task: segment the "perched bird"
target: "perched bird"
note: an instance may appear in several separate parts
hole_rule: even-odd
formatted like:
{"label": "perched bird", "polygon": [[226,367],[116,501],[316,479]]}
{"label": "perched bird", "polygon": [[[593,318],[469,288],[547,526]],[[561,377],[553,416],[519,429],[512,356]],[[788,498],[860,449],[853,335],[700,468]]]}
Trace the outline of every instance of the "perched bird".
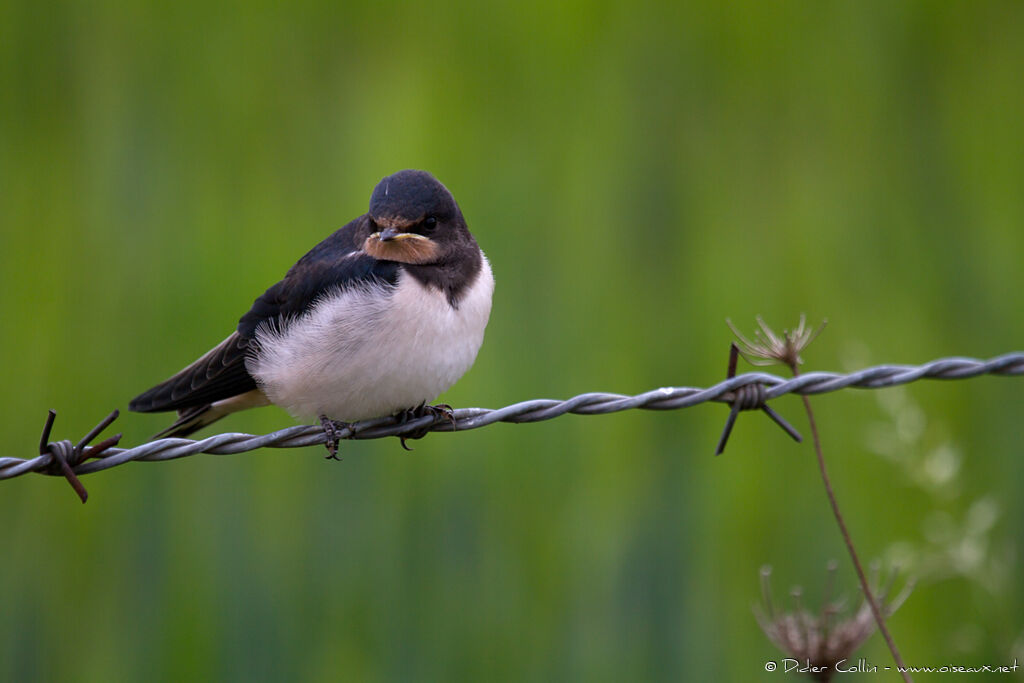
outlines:
{"label": "perched bird", "polygon": [[235,411],[274,403],[300,420],[319,418],[328,434],[328,448],[334,455],[333,422],[349,422],[432,407],[425,405],[452,385],[471,367],[481,346],[490,311],[494,282],[490,264],[474,239],[452,194],[427,171],[405,170],[383,178],[372,192],[368,211],[327,237],[298,261],[281,280],[259,297],[225,340],[176,375],[132,399],[129,409],[140,412],[178,411],[178,420],[155,437],[185,436]]}

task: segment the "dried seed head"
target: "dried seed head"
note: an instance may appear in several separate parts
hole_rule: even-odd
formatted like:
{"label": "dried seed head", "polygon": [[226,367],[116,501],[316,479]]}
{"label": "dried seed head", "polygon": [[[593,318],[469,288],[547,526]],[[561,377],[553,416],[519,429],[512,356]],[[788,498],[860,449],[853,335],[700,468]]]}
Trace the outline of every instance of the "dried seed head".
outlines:
{"label": "dried seed head", "polygon": [[[810,664],[817,680],[826,681],[831,679],[838,663],[849,659],[875,630],[876,624],[867,601],[863,597],[854,614],[846,614],[846,602],[843,597],[832,601],[831,592],[837,565],[834,561],[829,563],[824,602],[818,614],[812,613],[802,605],[802,589],[794,588],[792,592],[794,607],[792,612],[777,612],[773,604],[770,580],[771,568],[765,565],[760,572],[762,588],[762,604],[754,607],[755,615],[762,630],[771,642],[789,657]],[[908,580],[902,591],[890,599],[890,595],[897,573],[893,571],[882,586],[877,565],[872,566],[871,590],[878,600],[880,609],[886,618],[892,615],[906,600],[913,588],[913,580]]]}
{"label": "dried seed head", "polygon": [[814,330],[807,328],[805,315],[801,314],[798,326],[793,330],[784,330],[781,336],[768,327],[760,315],[756,317],[759,329],[754,331],[754,341],[745,336],[727,319],[727,324],[739,340],[740,352],[749,363],[756,366],[764,366],[780,363],[793,369],[803,362],[800,355],[826,326],[826,319]]}

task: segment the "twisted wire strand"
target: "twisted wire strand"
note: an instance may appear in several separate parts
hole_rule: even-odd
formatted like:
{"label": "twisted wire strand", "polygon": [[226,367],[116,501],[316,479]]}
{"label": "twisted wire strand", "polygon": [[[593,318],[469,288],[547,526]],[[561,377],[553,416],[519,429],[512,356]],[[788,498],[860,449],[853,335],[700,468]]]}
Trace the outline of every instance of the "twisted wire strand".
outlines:
{"label": "twisted wire strand", "polygon": [[[986,360],[958,357],[938,359],[921,365],[881,365],[851,373],[813,372],[789,379],[761,372],[745,373],[706,388],[684,387],[663,387],[632,396],[599,392],[586,393],[565,400],[541,399],[527,400],[497,409],[467,408],[453,410],[451,421],[442,416],[427,415],[401,423],[395,416],[363,421],[339,430],[338,436],[347,439],[372,439],[390,436],[407,436],[425,428],[431,431],[462,431],[481,428],[498,422],[521,423],[547,420],[569,413],[584,415],[605,414],[633,409],[658,410],[681,409],[712,401],[730,403],[738,388],[759,384],[765,386],[764,397],[766,401],[791,393],[807,395],[827,393],[849,388],[879,389],[908,383],[927,378],[952,380],[972,378],[981,375],[1024,375],[1024,352],[1012,352]],[[326,438],[321,425],[300,425],[261,435],[224,433],[196,441],[178,438],[161,439],[128,449],[109,448],[97,459],[81,463],[72,468],[75,474],[85,474],[104,470],[132,461],[165,461],[202,453],[216,455],[236,454],[264,448],[293,448],[324,444]],[[30,459],[0,457],[0,479],[7,479],[33,472],[54,474],[55,458],[50,452]]]}

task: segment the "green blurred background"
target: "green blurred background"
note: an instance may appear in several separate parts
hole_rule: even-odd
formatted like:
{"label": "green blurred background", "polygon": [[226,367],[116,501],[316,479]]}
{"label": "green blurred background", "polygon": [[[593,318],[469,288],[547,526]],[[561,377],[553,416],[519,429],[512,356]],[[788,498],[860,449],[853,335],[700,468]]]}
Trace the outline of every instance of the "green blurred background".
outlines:
{"label": "green blurred background", "polygon": [[[443,398],[453,405],[494,407],[529,398],[714,383],[724,375],[730,318],[749,332],[757,313],[779,328],[828,317],[831,324],[806,355],[806,369],[850,370],[876,363],[915,363],[950,355],[987,357],[1024,347],[1021,293],[1024,282],[1024,5],[1017,3],[546,3],[37,3],[0,1],[0,267],[5,455],[31,457],[47,408],[59,410],[55,438],[76,438],[111,409],[178,369],[225,336],[254,299],[315,242],[363,211],[378,179],[405,167],[430,169],[452,190],[494,268],[498,285],[486,340],[474,369]],[[760,415],[742,417],[724,458],[710,456],[727,410],[713,405],[669,413],[634,412],[428,436],[406,454],[395,440],[345,443],[342,463],[324,462],[322,448],[132,464],[84,478],[92,497],[84,508],[63,480],[33,475],[0,483],[0,680],[29,680],[772,680],[763,663],[780,657],[752,618],[760,566],[770,563],[778,602],[798,583],[816,606],[829,559],[840,559],[838,583],[855,603],[857,588],[807,445],[797,446]],[[848,391],[814,399],[836,488],[861,555],[912,568],[921,583],[890,625],[907,662],[919,665],[1024,663],[1022,379],[990,377],[876,392]],[[269,407],[219,423],[227,431],[265,432],[293,422]],[[123,415],[116,428],[132,446],[167,424],[166,416]],[[798,399],[785,397],[776,407],[808,434]],[[874,664],[891,663],[877,634],[860,652]]]}

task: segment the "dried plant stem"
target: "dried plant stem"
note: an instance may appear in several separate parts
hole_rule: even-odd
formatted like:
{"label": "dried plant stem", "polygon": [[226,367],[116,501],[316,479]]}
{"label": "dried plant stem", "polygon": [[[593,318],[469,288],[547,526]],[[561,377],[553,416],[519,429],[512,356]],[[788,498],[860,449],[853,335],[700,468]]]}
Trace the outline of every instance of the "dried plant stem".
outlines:
{"label": "dried plant stem", "polygon": [[[841,512],[830,481],[822,451],[820,438],[808,396],[801,396],[808,418],[820,473],[829,502],[856,571],[861,587],[878,627],[884,638],[904,681],[912,682],[898,649],[885,623],[884,617],[872,592]],[[800,374],[795,362],[789,366],[795,377]]]}

